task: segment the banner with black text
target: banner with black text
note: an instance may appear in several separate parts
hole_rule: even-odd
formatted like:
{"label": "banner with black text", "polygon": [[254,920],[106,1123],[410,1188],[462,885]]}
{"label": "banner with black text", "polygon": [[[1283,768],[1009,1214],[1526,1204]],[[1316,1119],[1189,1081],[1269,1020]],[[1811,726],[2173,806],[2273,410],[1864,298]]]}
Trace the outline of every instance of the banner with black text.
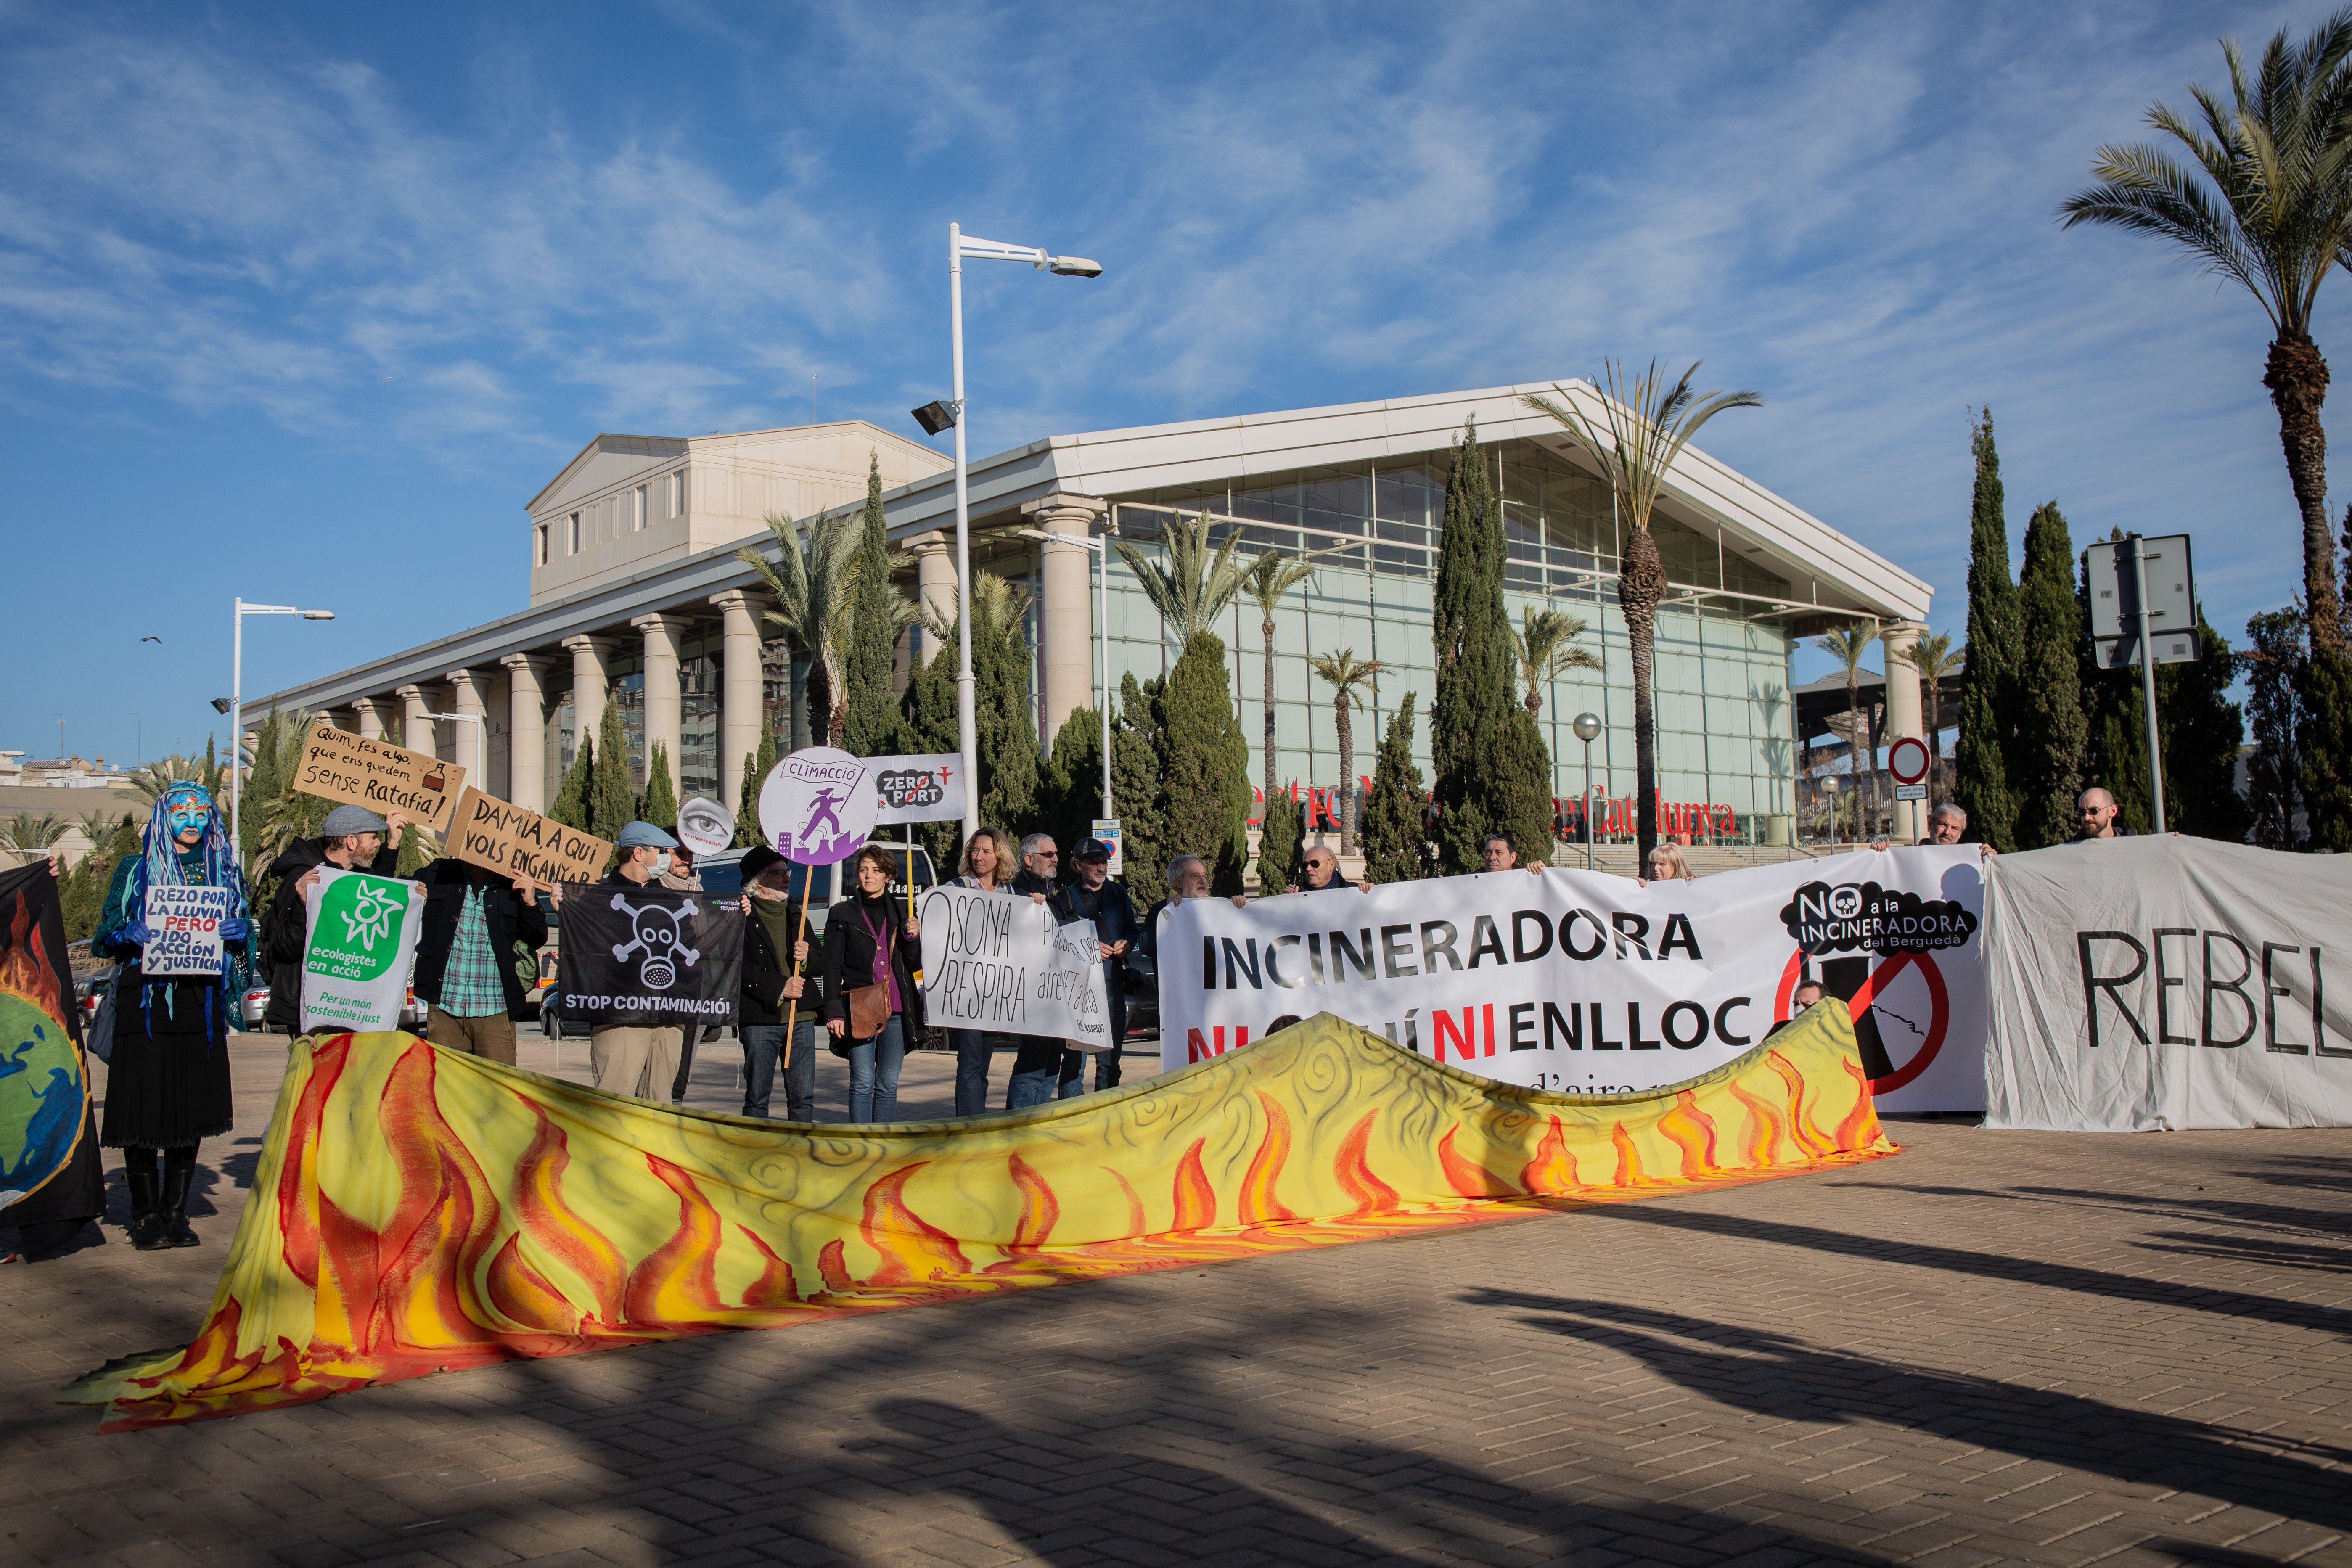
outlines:
{"label": "banner with black text", "polygon": [[927,891],[920,904],[923,980],[928,1021],[932,1026],[1064,1038],[1079,1051],[1100,1051],[1108,1047],[1108,1005],[1098,939],[1090,920],[1061,923],[1050,910],[1025,896],[945,885]]}

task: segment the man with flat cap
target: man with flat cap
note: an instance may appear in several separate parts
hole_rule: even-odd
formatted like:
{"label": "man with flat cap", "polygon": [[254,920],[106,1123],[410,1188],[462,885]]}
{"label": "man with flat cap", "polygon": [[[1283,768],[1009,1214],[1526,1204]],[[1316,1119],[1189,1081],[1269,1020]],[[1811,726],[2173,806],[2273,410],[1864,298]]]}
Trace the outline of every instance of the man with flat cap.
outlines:
{"label": "man with flat cap", "polygon": [[[590,1064],[595,1088],[600,1090],[667,1102],[678,1068],[681,1029],[675,1026],[642,1026],[604,1023],[591,1026]],[[671,851],[678,847],[676,838],[656,825],[640,820],[626,823],[615,837],[616,854],[614,868],[597,887],[628,889],[656,885],[671,867]]]}
{"label": "man with flat cap", "polygon": [[301,985],[308,944],[306,891],[317,883],[321,867],[387,877],[396,876],[402,831],[407,819],[397,808],[382,816],[363,806],[347,804],[335,806],[326,815],[321,838],[295,840],[271,864],[267,874],[278,879],[268,918],[265,958],[271,995],[265,1014],[267,1026],[299,1034]]}

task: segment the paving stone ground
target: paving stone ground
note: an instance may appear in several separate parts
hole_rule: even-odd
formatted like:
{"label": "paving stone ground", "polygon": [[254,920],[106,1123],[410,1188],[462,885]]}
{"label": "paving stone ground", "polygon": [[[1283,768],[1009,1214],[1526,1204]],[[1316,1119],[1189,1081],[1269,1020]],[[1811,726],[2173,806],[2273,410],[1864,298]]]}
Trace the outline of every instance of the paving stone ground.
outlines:
{"label": "paving stone ground", "polygon": [[[1902,1156],[1853,1170],[1391,1241],[842,1321],[436,1376],[259,1416],[100,1438],[96,1412],[50,1404],[56,1386],[113,1355],[184,1340],[198,1321],[249,1181],[284,1042],[239,1041],[240,1127],[206,1149],[205,1247],[138,1255],[120,1237],[47,1266],[0,1270],[0,1563],[596,1564],[1358,1563],[2352,1563],[2352,1134],[2312,1131],[2108,1136],[1999,1133],[1951,1122],[1896,1122]],[[697,1102],[726,1105],[733,1048],[714,1045],[698,1071]],[[917,1058],[909,1110],[944,1101],[950,1063]],[[526,1066],[585,1058],[576,1043],[526,1051]]]}

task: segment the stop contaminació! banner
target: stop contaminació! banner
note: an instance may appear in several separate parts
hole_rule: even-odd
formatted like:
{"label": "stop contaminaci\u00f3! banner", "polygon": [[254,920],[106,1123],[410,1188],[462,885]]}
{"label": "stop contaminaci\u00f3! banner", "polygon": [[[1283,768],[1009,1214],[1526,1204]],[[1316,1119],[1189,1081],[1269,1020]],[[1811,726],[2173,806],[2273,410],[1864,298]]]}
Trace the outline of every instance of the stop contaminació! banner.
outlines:
{"label": "stop contaminaci\u00f3! banner", "polygon": [[1737,1058],[1788,1016],[1795,985],[1810,977],[1846,1002],[1883,1110],[1981,1110],[1987,1005],[1979,943],[1984,890],[1977,846],[1862,850],[1640,887],[1632,879],[1558,868],[1480,874],[1359,889],[1349,887],[1258,900],[1238,910],[1226,900],[1189,900],[1163,914],[1158,942],[1163,1067],[1175,1068],[1248,1044],[1279,1016],[1328,1011],[1429,1058],[1505,1082],[1569,1093],[1636,1093],[1687,1079]]}

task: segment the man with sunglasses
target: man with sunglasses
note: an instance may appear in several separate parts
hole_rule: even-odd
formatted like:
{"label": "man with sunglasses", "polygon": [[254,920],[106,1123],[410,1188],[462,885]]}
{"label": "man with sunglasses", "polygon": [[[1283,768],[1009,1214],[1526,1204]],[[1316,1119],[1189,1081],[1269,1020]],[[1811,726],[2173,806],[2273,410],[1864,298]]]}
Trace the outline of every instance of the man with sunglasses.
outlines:
{"label": "man with sunglasses", "polygon": [[[1083,1093],[1084,1054],[1067,1047],[1060,1037],[1018,1035],[1015,1059],[1007,1089],[1006,1110],[1017,1110],[1059,1098],[1073,1098]],[[1034,832],[1021,840],[1021,870],[1008,886],[1010,892],[1055,899],[1061,854],[1052,836]]]}
{"label": "man with sunglasses", "polygon": [[[1309,847],[1303,857],[1306,882],[1303,887],[1288,890],[1304,891],[1341,889],[1349,886],[1339,875],[1336,855],[1326,846],[1319,843]],[[1366,880],[1353,884],[1359,891],[1370,892],[1372,885]]]}

